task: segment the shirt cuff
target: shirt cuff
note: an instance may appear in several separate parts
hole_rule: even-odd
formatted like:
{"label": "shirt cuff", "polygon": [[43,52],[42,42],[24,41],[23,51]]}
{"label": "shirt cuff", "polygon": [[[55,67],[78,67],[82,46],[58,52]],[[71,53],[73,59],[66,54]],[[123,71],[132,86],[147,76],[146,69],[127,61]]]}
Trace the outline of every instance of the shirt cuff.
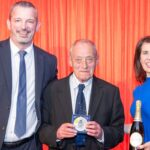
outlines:
{"label": "shirt cuff", "polygon": [[96,139],[101,143],[104,143],[104,132],[102,128],[102,134],[101,138]]}

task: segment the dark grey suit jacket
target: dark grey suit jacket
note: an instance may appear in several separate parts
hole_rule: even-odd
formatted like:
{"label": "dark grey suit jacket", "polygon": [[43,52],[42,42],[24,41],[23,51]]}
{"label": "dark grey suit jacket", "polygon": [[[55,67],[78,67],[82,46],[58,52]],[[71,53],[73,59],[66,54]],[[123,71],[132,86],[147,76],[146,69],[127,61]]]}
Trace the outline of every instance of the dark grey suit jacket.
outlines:
{"label": "dark grey suit jacket", "polygon": [[[123,132],[124,122],[124,111],[122,103],[120,98],[119,89],[113,85],[103,80],[99,79],[94,76],[93,81],[90,101],[89,114],[91,116],[91,120],[98,122],[102,127],[104,131],[104,144],[100,144],[95,138],[88,136],[87,139],[86,147],[80,150],[92,150],[109,149],[114,147],[123,140],[124,130]],[[51,150],[55,149],[56,145],[56,132],[62,123],[71,122],[72,116],[72,110],[71,97],[69,83],[69,76],[65,78],[57,81],[55,81],[48,86],[45,92],[44,97],[43,109],[42,110],[43,124],[41,128],[39,133],[41,142],[49,145],[50,149]],[[61,146],[67,146],[63,150],[73,150],[73,144],[74,138],[69,139],[64,139]]]}
{"label": "dark grey suit jacket", "polygon": [[[11,56],[9,39],[0,42],[0,150],[5,136],[5,135],[7,124],[8,119],[10,111],[11,103],[12,82],[12,78],[11,61]],[[38,120],[38,124],[36,129],[37,131],[41,123],[41,111],[42,93],[44,88],[45,88],[49,81],[57,78],[57,64],[56,57],[45,52],[41,49],[37,47],[34,44],[35,64],[35,103]]]}

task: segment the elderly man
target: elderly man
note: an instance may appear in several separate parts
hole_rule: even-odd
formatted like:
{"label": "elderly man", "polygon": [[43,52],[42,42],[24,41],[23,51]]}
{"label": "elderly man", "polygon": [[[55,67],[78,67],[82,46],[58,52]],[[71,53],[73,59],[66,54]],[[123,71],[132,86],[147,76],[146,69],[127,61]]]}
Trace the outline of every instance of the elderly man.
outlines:
{"label": "elderly man", "polygon": [[43,124],[41,128],[39,133],[41,142],[47,144],[50,148],[52,150],[57,148],[65,150],[81,149],[82,150],[92,150],[109,149],[114,147],[123,140],[124,130],[123,132],[124,122],[124,112],[120,97],[119,90],[117,87],[103,80],[98,78],[94,75],[94,71],[96,66],[98,62],[98,57],[96,48],[94,43],[89,40],[84,39],[80,40],[77,40],[72,46],[70,50],[70,63],[73,69],[73,73],[65,78],[59,80],[49,84],[44,94],[44,99],[42,115],[43,119]]}

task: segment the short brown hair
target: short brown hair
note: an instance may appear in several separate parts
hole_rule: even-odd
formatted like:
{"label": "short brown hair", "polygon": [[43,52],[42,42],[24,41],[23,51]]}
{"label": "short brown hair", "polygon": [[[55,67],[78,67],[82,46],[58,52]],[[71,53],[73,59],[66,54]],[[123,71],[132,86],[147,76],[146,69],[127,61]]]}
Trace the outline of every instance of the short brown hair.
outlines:
{"label": "short brown hair", "polygon": [[36,10],[37,14],[37,20],[38,18],[38,13],[37,8],[33,5],[34,4],[28,1],[19,1],[15,3],[14,3],[11,8],[10,11],[9,15],[9,19],[11,19],[12,13],[15,7],[19,6],[24,7],[32,8]]}

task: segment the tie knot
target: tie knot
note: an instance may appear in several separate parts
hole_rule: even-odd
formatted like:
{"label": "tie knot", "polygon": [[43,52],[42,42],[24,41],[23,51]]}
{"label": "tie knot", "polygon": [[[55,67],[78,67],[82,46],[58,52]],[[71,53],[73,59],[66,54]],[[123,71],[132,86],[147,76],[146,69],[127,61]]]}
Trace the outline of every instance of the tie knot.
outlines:
{"label": "tie knot", "polygon": [[20,57],[24,57],[26,55],[26,51],[22,50],[21,50],[17,53],[19,53]]}
{"label": "tie knot", "polygon": [[82,90],[86,87],[85,86],[84,84],[80,84],[78,85],[79,91],[84,91]]}

